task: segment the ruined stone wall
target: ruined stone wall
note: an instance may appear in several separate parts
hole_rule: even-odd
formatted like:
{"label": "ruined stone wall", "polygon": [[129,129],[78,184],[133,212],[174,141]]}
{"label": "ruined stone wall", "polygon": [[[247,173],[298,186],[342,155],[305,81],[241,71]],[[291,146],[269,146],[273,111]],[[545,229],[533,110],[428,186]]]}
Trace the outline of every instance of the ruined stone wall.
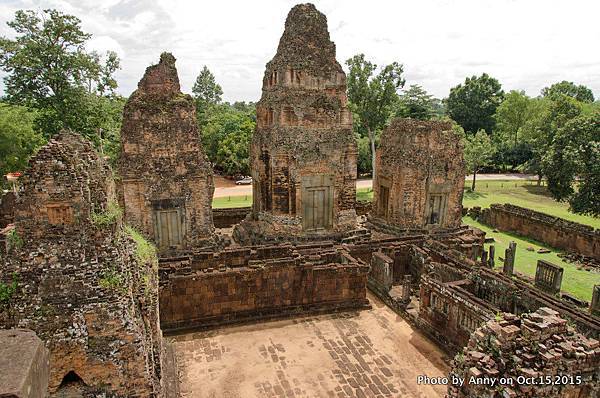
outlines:
{"label": "ruined stone wall", "polygon": [[[311,4],[301,4],[294,7],[288,15],[276,55],[267,65],[263,81],[262,97],[257,104],[257,125],[250,148],[250,158],[253,181],[253,215],[256,223],[266,224],[259,227],[265,235],[282,230],[285,234],[300,235],[308,232],[319,233],[351,229],[355,227],[356,215],[354,211],[357,149],[352,130],[352,116],[347,106],[346,77],[342,68],[335,58],[335,46],[329,37],[326,17]],[[321,216],[307,216],[307,202],[312,199],[313,188],[320,189],[325,201]],[[244,240],[241,230],[237,239]]]}
{"label": "ruined stone wall", "polygon": [[[444,264],[434,264],[435,272],[421,276],[420,284],[420,305],[417,323],[420,328],[440,342],[449,352],[454,352],[462,348],[468,341],[470,334],[483,323],[495,315],[495,307],[480,299],[470,291],[472,283],[464,274],[460,279],[450,270],[444,270]],[[448,276],[452,280],[446,280]]]}
{"label": "ruined stone wall", "polygon": [[225,208],[213,209],[213,221],[215,228],[227,228],[231,227],[245,219],[251,212],[251,207],[241,207],[237,208]]}
{"label": "ruined stone wall", "polygon": [[371,265],[371,271],[369,275],[369,282],[375,284],[377,288],[387,293],[391,288],[394,280],[394,268],[393,270],[394,260],[382,252],[376,252],[372,254]]}
{"label": "ruined stone wall", "polygon": [[195,105],[192,97],[181,93],[174,57],[168,53],[162,53],[159,64],[148,67],[136,90],[129,98],[124,109],[121,136],[121,156],[119,162],[119,171],[122,189],[122,202],[127,223],[139,228],[145,235],[156,242],[162,253],[211,245],[214,240],[214,229],[212,219],[212,198],[214,190],[212,167],[201,147],[195,112]]}
{"label": "ruined stone wall", "polygon": [[30,167],[23,178],[23,192],[18,199],[16,213],[16,231],[22,243],[4,257],[4,265],[0,269],[0,282],[9,283],[16,277],[18,287],[8,310],[0,314],[0,327],[15,326],[34,330],[50,350],[49,390],[53,393],[59,390],[65,376],[71,373],[80,379],[85,393],[95,396],[102,393],[144,397],[156,396],[160,392],[162,335],[159,327],[158,304],[158,277],[156,265],[140,256],[139,248],[123,228],[120,212],[115,205],[116,199],[111,170],[92,148],[91,143],[75,134],[62,134],[42,148],[30,161]]}
{"label": "ruined stone wall", "polygon": [[0,229],[4,228],[9,224],[13,223],[14,219],[14,208],[16,200],[16,195],[11,191],[4,194],[0,197]]}
{"label": "ruined stone wall", "polygon": [[281,247],[261,247],[252,249],[226,250],[214,256],[198,257],[185,261],[161,262],[161,285],[160,296],[161,324],[164,330],[192,327],[205,327],[263,317],[269,317],[309,311],[323,311],[353,308],[363,308],[368,302],[366,298],[366,285],[369,266],[354,259],[349,255],[332,247],[295,248],[285,246]]}
{"label": "ruined stone wall", "polygon": [[[600,391],[600,346],[597,340],[587,338],[575,332],[557,312],[547,308],[541,308],[534,313],[524,314],[520,318],[511,314],[505,314],[499,319],[490,320],[473,334],[463,352],[454,359],[450,376],[458,377],[466,381],[463,387],[449,385],[447,398],[473,398],[501,396],[506,397],[550,397],[554,398],[595,397]],[[494,385],[481,383],[484,378],[495,379],[498,383]],[[499,383],[500,378],[513,381],[513,383]]]}
{"label": "ruined stone wall", "polygon": [[387,223],[400,228],[415,229],[458,228],[461,223],[461,206],[463,193],[465,169],[463,158],[463,149],[459,138],[452,130],[449,122],[415,120],[411,119],[395,119],[382,133],[380,145],[376,153],[376,176],[373,186],[374,193],[373,204],[373,216],[382,219]]}
{"label": "ruined stone wall", "polygon": [[482,210],[479,221],[503,231],[513,232],[542,242],[556,248],[600,259],[600,231],[589,226],[573,222],[525,208],[508,204],[493,204],[488,208]]}

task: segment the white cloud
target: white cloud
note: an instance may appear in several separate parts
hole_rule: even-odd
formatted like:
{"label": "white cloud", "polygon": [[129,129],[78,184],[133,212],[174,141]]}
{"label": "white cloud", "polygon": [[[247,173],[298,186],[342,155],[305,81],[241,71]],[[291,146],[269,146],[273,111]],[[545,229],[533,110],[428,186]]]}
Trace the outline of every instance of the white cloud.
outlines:
{"label": "white cloud", "polygon": [[[600,52],[596,50],[600,35],[600,24],[595,20],[600,13],[600,4],[594,0],[433,0],[391,1],[381,0],[359,1],[317,0],[315,5],[327,15],[332,38],[336,43],[340,62],[361,51],[378,64],[398,61],[404,64],[407,84],[419,84],[438,97],[448,96],[449,88],[463,81],[465,77],[485,72],[499,79],[505,90],[522,89],[531,95],[537,95],[543,87],[561,80],[569,80],[592,87],[596,97],[600,97]],[[287,13],[296,2],[288,0],[254,1],[112,0],[108,1],[84,0],[10,0],[0,5],[0,35],[12,34],[5,24],[18,8],[57,8],[80,17],[85,30],[95,35],[89,47],[102,52],[111,49],[120,54],[122,69],[117,74],[120,92],[128,96],[135,88],[146,66],[157,61],[161,51],[172,51],[176,58],[183,89],[189,92],[196,75],[206,63],[223,87],[225,100],[257,100],[260,96],[260,88],[265,65],[275,53]]]}

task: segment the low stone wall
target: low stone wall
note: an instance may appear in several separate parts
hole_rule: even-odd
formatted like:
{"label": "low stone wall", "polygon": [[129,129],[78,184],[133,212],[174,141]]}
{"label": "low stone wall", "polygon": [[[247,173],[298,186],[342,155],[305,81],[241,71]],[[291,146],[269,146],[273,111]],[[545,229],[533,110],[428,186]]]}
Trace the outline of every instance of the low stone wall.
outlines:
{"label": "low stone wall", "polygon": [[600,260],[600,230],[595,230],[589,226],[573,222],[528,209],[508,204],[493,204],[488,208],[482,210],[479,219],[483,223],[503,231],[513,232],[539,241],[556,248],[577,253],[595,258]]}
{"label": "low stone wall", "polygon": [[251,207],[241,207],[237,208],[225,208],[213,209],[213,221],[215,228],[228,228],[232,227],[240,222],[245,219],[247,215],[251,212]]}
{"label": "low stone wall", "polygon": [[0,330],[0,397],[15,398],[43,398],[47,396],[49,377],[49,353],[42,340],[38,338],[34,331],[25,329]]}
{"label": "low stone wall", "polygon": [[161,260],[160,316],[162,329],[167,331],[188,328],[201,328],[258,318],[276,317],[295,313],[368,307],[366,289],[369,266],[353,258],[346,252],[333,247],[305,247],[279,246],[270,251],[268,247],[222,251],[218,256],[196,256],[190,259]]}

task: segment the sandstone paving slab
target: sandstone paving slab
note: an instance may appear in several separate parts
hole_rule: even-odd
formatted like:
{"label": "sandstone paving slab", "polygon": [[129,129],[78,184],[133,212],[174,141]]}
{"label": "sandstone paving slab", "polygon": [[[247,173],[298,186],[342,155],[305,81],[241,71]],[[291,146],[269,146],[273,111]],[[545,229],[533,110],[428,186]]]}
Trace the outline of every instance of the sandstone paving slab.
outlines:
{"label": "sandstone paving slab", "polygon": [[442,351],[376,298],[369,294],[373,308],[368,310],[273,321],[186,334],[172,337],[179,373],[181,397],[188,397],[444,397],[446,386],[418,385],[417,376],[444,377],[448,372],[447,360]]}

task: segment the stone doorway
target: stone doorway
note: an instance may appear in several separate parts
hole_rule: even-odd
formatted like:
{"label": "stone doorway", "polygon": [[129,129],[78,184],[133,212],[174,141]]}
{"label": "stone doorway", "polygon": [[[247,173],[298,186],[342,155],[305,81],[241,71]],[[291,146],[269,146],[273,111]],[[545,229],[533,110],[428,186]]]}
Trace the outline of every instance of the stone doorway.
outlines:
{"label": "stone doorway", "polygon": [[181,210],[176,208],[177,209],[171,209],[155,210],[155,220],[156,242],[160,249],[175,248],[179,248],[182,246],[183,238],[183,219]]}
{"label": "stone doorway", "polygon": [[331,175],[314,175],[312,176],[306,176],[302,177],[302,195],[303,221],[303,228],[307,231],[320,231],[332,228],[333,218],[333,183]]}
{"label": "stone doorway", "polygon": [[445,217],[447,202],[447,195],[441,194],[430,194],[429,197],[427,210],[426,215],[426,223],[432,225],[442,225]]}

